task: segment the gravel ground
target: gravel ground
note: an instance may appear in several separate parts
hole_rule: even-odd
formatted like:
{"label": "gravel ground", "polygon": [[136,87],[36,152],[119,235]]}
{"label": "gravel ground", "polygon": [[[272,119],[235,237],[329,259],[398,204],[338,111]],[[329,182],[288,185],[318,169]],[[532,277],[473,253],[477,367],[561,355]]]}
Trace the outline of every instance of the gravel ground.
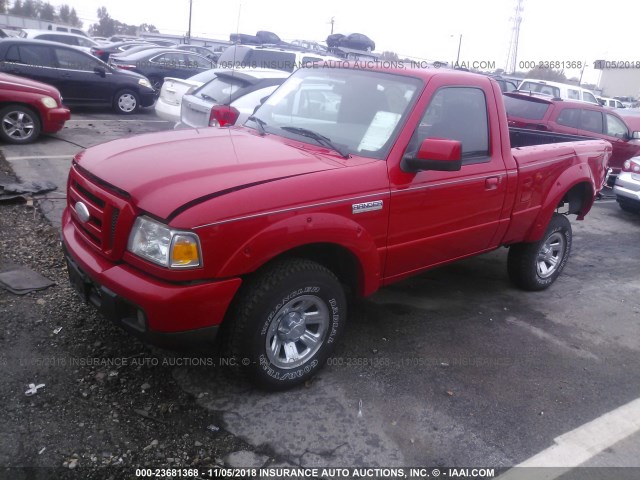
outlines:
{"label": "gravel ground", "polygon": [[[21,203],[0,204],[0,266],[12,263],[25,265],[56,283],[54,287],[18,297],[0,288],[0,365],[4,373],[0,381],[0,403],[3,407],[0,425],[0,478],[134,478],[135,467],[155,468],[221,465],[228,453],[253,449],[222,429],[217,414],[196,405],[197,395],[186,394],[174,381],[171,362],[180,357],[145,346],[98,315],[91,306],[84,305],[69,286],[57,230],[50,226],[39,210]],[[33,396],[24,395],[30,383],[45,385]],[[0,159],[0,171],[11,173],[4,159]]]}

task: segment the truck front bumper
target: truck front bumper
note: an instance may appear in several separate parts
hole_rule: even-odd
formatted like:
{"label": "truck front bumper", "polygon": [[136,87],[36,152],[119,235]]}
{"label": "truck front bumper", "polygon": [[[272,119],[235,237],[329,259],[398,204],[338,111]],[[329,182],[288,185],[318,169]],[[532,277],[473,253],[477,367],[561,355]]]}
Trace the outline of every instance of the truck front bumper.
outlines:
{"label": "truck front bumper", "polygon": [[91,303],[107,318],[149,344],[172,348],[188,348],[213,342],[230,303],[242,282],[240,278],[198,283],[179,284],[169,283],[152,277],[124,263],[112,263],[97,254],[79,238],[66,210],[63,216],[62,235],[63,247],[71,284],[85,302]]}

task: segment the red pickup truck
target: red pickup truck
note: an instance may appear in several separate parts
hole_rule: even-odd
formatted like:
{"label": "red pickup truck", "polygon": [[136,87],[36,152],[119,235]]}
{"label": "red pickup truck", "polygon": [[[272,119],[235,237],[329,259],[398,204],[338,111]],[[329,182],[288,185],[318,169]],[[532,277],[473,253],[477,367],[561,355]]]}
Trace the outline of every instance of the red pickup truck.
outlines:
{"label": "red pickup truck", "polygon": [[347,322],[347,297],[370,294],[386,285],[449,262],[508,246],[508,274],[517,287],[540,291],[553,283],[565,266],[573,240],[567,215],[586,216],[602,183],[612,145],[600,140],[570,142],[575,137],[528,130],[509,130],[499,85],[492,78],[460,72],[371,68],[330,64],[298,70],[270,96],[244,126],[221,129],[178,130],[112,141],[80,152],[73,161],[68,180],[68,204],[63,216],[63,243],[72,284],[110,319],[153,344],[194,344],[222,338],[222,348],[257,385],[271,389],[287,388],[311,377],[323,364]]}

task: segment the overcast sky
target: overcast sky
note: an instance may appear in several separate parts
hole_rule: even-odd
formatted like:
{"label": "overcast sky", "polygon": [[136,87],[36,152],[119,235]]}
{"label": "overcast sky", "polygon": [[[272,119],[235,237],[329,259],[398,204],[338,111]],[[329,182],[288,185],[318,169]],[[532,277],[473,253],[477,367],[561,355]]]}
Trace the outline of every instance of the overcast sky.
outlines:
{"label": "overcast sky", "polygon": [[[433,60],[456,61],[460,34],[462,38],[460,61],[494,61],[497,68],[505,68],[511,34],[516,0],[477,1],[473,0],[395,0],[383,3],[358,0],[320,0],[316,1],[272,0],[193,0],[192,35],[226,39],[234,32],[254,34],[258,30],[274,31],[284,40],[303,39],[323,41],[331,30],[330,19],[335,18],[335,33],[363,32],[376,42],[377,51],[393,51],[401,55]],[[640,2],[627,0],[610,0],[595,7],[587,2],[576,0],[525,0],[519,45],[518,61],[586,61],[585,80],[597,82],[597,71],[593,69],[593,60],[600,59],[640,61],[640,53],[634,24],[640,17]],[[65,0],[53,4],[67,3],[75,7],[86,29],[96,21],[96,9],[105,5],[111,17],[128,24],[152,23],[163,33],[184,34],[188,29],[189,0],[156,1],[152,0]],[[580,76],[580,71],[566,71],[567,76]]]}

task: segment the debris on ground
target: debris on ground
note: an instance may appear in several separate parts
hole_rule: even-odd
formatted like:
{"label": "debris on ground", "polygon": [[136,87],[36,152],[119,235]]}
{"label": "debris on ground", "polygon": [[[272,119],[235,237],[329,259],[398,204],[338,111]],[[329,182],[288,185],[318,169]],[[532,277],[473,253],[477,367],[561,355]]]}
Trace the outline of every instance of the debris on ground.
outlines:
{"label": "debris on ground", "polygon": [[46,193],[57,189],[57,185],[49,181],[32,181],[20,183],[6,174],[0,174],[0,202],[12,201],[18,198],[21,198],[25,200],[32,195],[37,194]]}
{"label": "debris on ground", "polygon": [[39,384],[37,385],[33,383],[29,383],[31,384],[28,384],[28,390],[24,391],[26,396],[31,396],[37,394],[39,389],[45,387],[45,384]]}
{"label": "debris on ground", "polygon": [[24,266],[13,264],[5,267],[0,270],[0,287],[1,287],[16,295],[23,295],[38,290],[42,290],[54,285],[55,283],[36,272]]}

